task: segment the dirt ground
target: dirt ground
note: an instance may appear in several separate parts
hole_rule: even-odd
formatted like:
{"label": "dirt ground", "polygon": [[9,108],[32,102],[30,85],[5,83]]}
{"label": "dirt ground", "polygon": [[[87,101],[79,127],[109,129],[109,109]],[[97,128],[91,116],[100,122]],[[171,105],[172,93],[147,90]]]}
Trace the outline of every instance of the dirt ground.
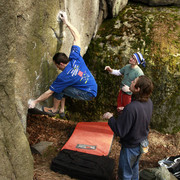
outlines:
{"label": "dirt ground", "polygon": [[[41,155],[37,154],[33,154],[34,160],[34,180],[73,180],[69,176],[56,173],[50,170],[51,161],[57,154],[70,137],[77,123],[69,120],[64,120],[56,118],[48,117],[49,116],[29,114],[28,117],[27,131],[29,138],[29,142],[31,146],[41,141],[48,141],[53,142],[52,146],[48,148],[48,150]],[[180,155],[180,133],[174,135],[166,134],[162,134],[154,130],[150,130],[149,137],[150,146],[149,148],[149,152],[141,157],[140,164],[140,170],[146,168],[158,167],[158,161],[171,156]],[[115,168],[113,174],[112,180],[114,180],[117,173],[119,155],[121,147],[120,146],[118,137],[114,137],[114,138],[110,154],[109,156],[115,160]]]}

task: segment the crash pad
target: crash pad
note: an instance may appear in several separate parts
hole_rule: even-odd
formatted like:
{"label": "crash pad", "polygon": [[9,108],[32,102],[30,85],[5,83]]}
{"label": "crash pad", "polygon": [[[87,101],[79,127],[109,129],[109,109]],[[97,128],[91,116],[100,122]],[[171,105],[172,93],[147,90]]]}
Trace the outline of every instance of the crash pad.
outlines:
{"label": "crash pad", "polygon": [[107,122],[79,122],[76,126],[74,131],[69,139],[63,147],[62,150],[65,149],[67,149],[80,152],[96,155],[103,156],[108,156],[108,155],[110,151],[113,139],[114,134]]}
{"label": "crash pad", "polygon": [[113,133],[107,122],[79,122],[76,126],[70,138],[62,148],[58,154],[52,161],[51,166],[51,170],[63,174],[67,174],[72,178],[76,178],[80,180],[111,180],[113,172],[114,166],[114,160],[108,156],[110,152],[114,134]]}
{"label": "crash pad", "polygon": [[70,176],[71,178],[75,178],[81,180],[112,180],[113,173],[114,167],[114,159],[110,158],[107,156],[99,156],[80,152],[71,150],[63,149],[58,154],[52,161],[50,168],[52,170],[61,174],[66,174]]}

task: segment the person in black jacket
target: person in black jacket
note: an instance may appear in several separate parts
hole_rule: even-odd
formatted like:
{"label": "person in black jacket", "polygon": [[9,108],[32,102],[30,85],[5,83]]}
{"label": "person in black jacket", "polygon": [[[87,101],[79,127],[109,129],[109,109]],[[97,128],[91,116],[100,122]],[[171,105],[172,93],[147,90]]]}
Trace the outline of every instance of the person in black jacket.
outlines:
{"label": "person in black jacket", "polygon": [[144,142],[146,147],[147,143],[147,136],[148,138],[150,120],[152,116],[153,106],[150,96],[153,90],[153,84],[151,80],[147,77],[143,75],[137,78],[131,83],[130,88],[133,94],[132,97],[132,102],[125,107],[122,113],[118,117],[116,120],[111,112],[106,112],[103,116],[104,119],[109,119],[108,124],[112,130],[116,135],[120,137],[121,149],[119,161],[118,176],[118,180],[138,180],[139,176],[139,161],[142,150],[147,147],[142,148]]}

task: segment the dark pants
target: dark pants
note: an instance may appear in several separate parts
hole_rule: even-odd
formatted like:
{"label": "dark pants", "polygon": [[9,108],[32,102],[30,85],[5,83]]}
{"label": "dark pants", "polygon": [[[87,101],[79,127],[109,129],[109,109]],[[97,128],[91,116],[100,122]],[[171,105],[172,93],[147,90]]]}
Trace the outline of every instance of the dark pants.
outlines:
{"label": "dark pants", "polygon": [[61,93],[56,93],[56,91],[53,95],[56,99],[60,100],[64,97],[67,96],[75,99],[82,100],[91,100],[93,99],[93,95],[91,93],[81,90],[78,89],[70,86],[70,87],[65,88]]}
{"label": "dark pants", "polygon": [[119,163],[118,176],[118,180],[138,180],[139,178],[139,161],[141,153],[140,150],[140,146],[133,148],[126,148],[122,147],[120,154]]}

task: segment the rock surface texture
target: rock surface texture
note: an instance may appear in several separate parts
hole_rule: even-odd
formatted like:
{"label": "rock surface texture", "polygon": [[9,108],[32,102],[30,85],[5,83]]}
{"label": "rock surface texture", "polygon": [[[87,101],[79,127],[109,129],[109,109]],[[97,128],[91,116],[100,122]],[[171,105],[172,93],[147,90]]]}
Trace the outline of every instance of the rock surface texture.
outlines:
{"label": "rock surface texture", "polygon": [[79,31],[81,35],[82,55],[85,53],[92,38],[96,33],[101,23],[108,15],[108,8],[115,9],[116,9],[115,15],[126,5],[127,1],[112,1],[113,8],[110,7],[107,1],[103,0],[75,0],[77,1],[65,0],[60,1],[56,0],[47,1],[41,0],[36,1],[28,0],[15,1],[7,0],[1,0],[0,5],[0,48],[0,55],[1,59],[0,64],[0,89],[1,87],[0,96],[1,113],[0,130],[0,148],[1,152],[0,157],[1,161],[0,166],[0,180],[33,180],[33,161],[30,150],[29,145],[24,132],[26,132],[26,121],[28,106],[28,100],[33,97],[35,98],[48,89],[50,84],[58,73],[52,62],[52,57],[56,52],[61,51],[65,52],[67,55],[69,54],[73,39],[66,27],[57,22],[57,15],[60,10],[66,11],[70,21]]}
{"label": "rock surface texture", "polygon": [[[119,79],[108,79],[107,74],[104,73],[104,66],[108,63],[113,66],[118,68],[126,63],[129,55],[135,50],[140,50],[144,55],[147,60],[147,69],[144,71],[155,80],[156,87],[155,92],[157,96],[154,97],[155,106],[154,121],[154,126],[162,127],[169,132],[178,130],[179,125],[177,119],[179,116],[179,112],[178,108],[180,95],[179,94],[179,29],[180,25],[179,14],[179,9],[168,10],[161,8],[158,10],[149,9],[146,7],[142,8],[134,5],[129,5],[128,0],[54,0],[48,1],[40,0],[36,1],[28,0],[15,1],[9,0],[1,0],[0,3],[0,76],[0,112],[1,116],[0,125],[0,157],[1,161],[0,166],[0,180],[33,180],[33,160],[27,139],[25,134],[27,125],[26,118],[27,118],[28,100],[37,97],[49,88],[50,84],[54,81],[55,77],[59,73],[52,62],[52,58],[55,53],[60,51],[69,54],[73,39],[67,27],[63,26],[62,22],[57,23],[57,15],[60,10],[66,11],[68,17],[71,23],[77,28],[81,35],[81,53],[83,57],[86,52],[92,39],[96,40],[92,43],[88,54],[87,62],[99,84],[99,92],[98,97],[87,105],[86,102],[81,103],[77,110],[77,105],[70,108],[83,116],[80,110],[84,111],[88,117],[90,121],[96,120],[95,115],[97,110],[100,116],[108,106],[116,102],[115,92],[111,89],[118,90]],[[138,2],[142,2],[152,6],[163,5],[179,5],[179,0],[139,0]],[[111,22],[107,20],[105,25],[101,26],[102,22],[108,17],[114,17]],[[50,105],[51,101],[47,101],[46,105]],[[107,82],[113,82],[112,86]]]}

